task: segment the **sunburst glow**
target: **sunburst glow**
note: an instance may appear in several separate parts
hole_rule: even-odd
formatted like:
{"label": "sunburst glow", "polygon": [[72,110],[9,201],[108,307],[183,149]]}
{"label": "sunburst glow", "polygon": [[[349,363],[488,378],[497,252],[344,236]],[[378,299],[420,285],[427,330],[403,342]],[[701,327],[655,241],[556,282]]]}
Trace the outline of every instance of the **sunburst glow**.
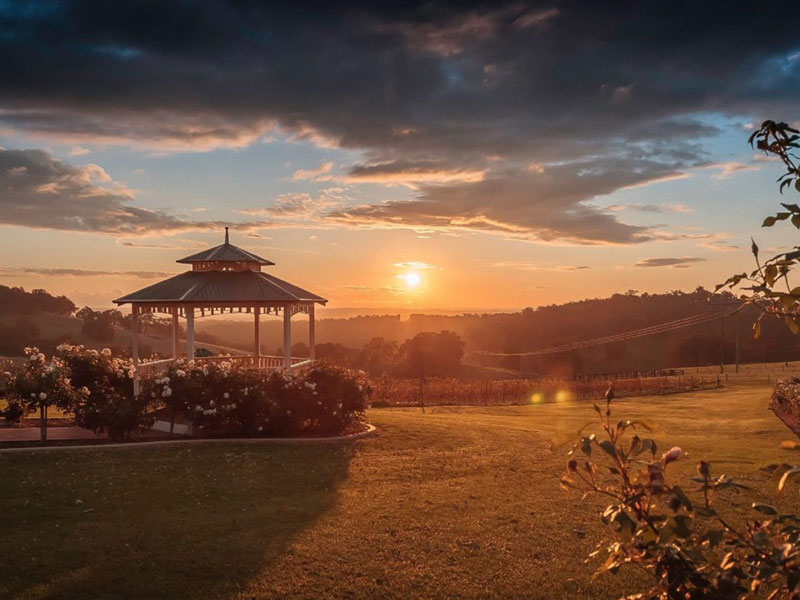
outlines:
{"label": "sunburst glow", "polygon": [[399,276],[400,278],[404,280],[406,285],[409,289],[413,289],[419,286],[421,282],[421,278],[419,274],[414,272],[410,272]]}

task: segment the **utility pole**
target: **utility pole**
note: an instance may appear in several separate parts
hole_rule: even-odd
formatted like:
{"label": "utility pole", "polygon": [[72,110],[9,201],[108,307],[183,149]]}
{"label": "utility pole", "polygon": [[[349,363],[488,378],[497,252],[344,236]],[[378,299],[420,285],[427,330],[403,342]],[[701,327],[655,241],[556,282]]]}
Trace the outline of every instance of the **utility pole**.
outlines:
{"label": "utility pole", "polygon": [[723,341],[724,331],[723,322],[723,318],[721,315],[720,320],[720,336],[719,340],[720,358],[720,374],[724,373],[724,348]]}
{"label": "utility pole", "polygon": [[[736,311],[736,331],[735,356],[736,372],[739,373],[739,362],[740,358],[739,351],[739,315],[741,310],[741,303],[736,301],[724,301],[722,302],[709,302],[709,306],[739,306],[740,309]],[[725,314],[720,314],[720,338],[719,342],[720,360],[720,373],[724,373],[724,326],[723,328]]]}
{"label": "utility pole", "polygon": [[736,313],[736,329],[735,352],[735,372],[739,374],[740,352],[739,336],[740,328],[739,330],[740,315],[740,311]]}

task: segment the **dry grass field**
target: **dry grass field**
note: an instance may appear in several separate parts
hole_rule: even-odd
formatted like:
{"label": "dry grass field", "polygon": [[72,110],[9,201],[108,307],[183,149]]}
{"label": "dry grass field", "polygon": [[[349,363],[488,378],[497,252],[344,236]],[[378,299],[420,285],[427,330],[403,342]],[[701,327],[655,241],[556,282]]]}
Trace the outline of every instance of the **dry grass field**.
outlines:
{"label": "dry grass field", "polygon": [[[588,403],[563,402],[524,406],[371,410],[368,418],[380,428],[377,437],[344,444],[300,445],[206,445],[0,454],[2,527],[0,597],[20,599],[72,598],[141,599],[360,598],[613,598],[635,589],[634,575],[604,576],[590,584],[593,565],[583,562],[605,531],[598,519],[601,504],[558,489],[558,477],[564,466],[564,450],[549,449],[555,431],[575,429],[595,415]],[[791,434],[768,409],[769,386],[742,384],[736,387],[671,396],[625,399],[614,403],[617,417],[645,417],[660,423],[659,446],[680,445],[690,456],[675,466],[688,477],[699,459],[753,487],[751,491],[730,494],[722,506],[744,519],[753,500],[793,505],[796,491],[776,500],[771,476],[763,467],[773,462],[800,460],[800,456],[779,447]]]}

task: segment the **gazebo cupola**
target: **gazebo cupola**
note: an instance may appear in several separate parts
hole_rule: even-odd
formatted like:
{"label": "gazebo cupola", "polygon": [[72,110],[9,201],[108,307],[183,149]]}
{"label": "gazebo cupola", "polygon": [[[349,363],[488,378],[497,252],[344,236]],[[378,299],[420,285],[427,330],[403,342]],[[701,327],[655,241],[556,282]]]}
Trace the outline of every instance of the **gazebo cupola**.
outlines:
{"label": "gazebo cupola", "polygon": [[260,272],[262,267],[276,264],[230,244],[229,239],[229,228],[225,226],[225,239],[223,244],[175,261],[182,264],[192,264],[192,271],[249,271]]}
{"label": "gazebo cupola", "polygon": [[[291,317],[297,314],[307,314],[309,318],[309,361],[314,359],[315,338],[314,309],[316,304],[326,304],[326,299],[262,271],[262,267],[276,264],[231,244],[226,226],[224,243],[187,257],[177,260],[182,264],[192,264],[192,269],[114,300],[117,305],[132,304],[132,353],[137,372],[163,366],[163,361],[139,365],[138,348],[138,317],[145,313],[158,312],[173,315],[173,361],[179,356],[178,325],[180,316],[186,319],[186,355],[194,358],[194,318],[226,313],[252,313],[254,317],[254,354],[228,358],[256,368],[291,368],[307,360],[291,357]],[[283,316],[283,357],[261,355],[259,318],[261,314]]]}

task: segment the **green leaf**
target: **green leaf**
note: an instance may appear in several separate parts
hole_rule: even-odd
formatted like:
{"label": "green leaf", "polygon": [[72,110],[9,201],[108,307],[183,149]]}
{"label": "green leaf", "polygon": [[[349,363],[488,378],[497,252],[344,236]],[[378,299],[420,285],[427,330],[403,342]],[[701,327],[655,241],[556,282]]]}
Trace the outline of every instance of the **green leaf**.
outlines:
{"label": "green leaf", "polygon": [[706,534],[705,538],[707,539],[709,543],[712,548],[719,546],[722,541],[724,537],[724,530],[720,529],[721,530],[709,530]]}
{"label": "green leaf", "polygon": [[778,275],[778,269],[776,265],[770,265],[766,267],[764,276],[765,282],[768,286],[772,286],[774,283]]}
{"label": "green leaf", "polygon": [[796,321],[794,317],[787,315],[785,318],[786,325],[793,334],[797,335],[800,330]]}
{"label": "green leaf", "polygon": [[689,511],[692,511],[693,508],[690,500],[679,486],[673,486],[672,490],[675,495],[680,501],[683,506]]}
{"label": "green leaf", "polygon": [[691,526],[692,520],[690,516],[686,515],[674,515],[671,519],[675,524],[674,528],[676,535],[680,538],[685,538],[691,535]]}
{"label": "green leaf", "polygon": [[798,298],[789,294],[784,294],[780,296],[779,300],[781,304],[785,310],[789,310],[796,302]]}
{"label": "green leaf", "polygon": [[784,472],[778,484],[778,490],[782,491],[784,487],[790,478],[800,473],[800,467],[794,467]]}
{"label": "green leaf", "polygon": [[604,441],[599,442],[600,447],[608,454],[612,457],[616,458],[617,454],[616,453],[616,449],[614,445],[611,441],[607,440],[602,440]]}
{"label": "green leaf", "polygon": [[753,503],[752,508],[764,514],[773,516],[778,514],[777,509],[770,505],[765,504],[761,503]]}

